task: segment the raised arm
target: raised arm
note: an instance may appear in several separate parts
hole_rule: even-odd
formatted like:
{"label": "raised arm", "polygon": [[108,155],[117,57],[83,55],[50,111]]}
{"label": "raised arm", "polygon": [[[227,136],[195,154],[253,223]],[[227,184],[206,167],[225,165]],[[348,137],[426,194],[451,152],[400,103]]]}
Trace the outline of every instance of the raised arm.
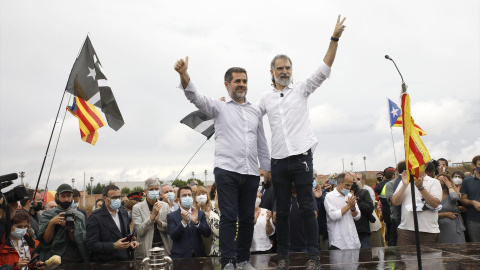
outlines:
{"label": "raised arm", "polygon": [[188,61],[189,57],[187,56],[186,55],[185,59],[180,59],[175,63],[174,68],[179,74],[180,75],[181,83],[184,89],[187,87],[190,81],[190,79],[189,75],[187,71],[188,67]]}
{"label": "raised arm", "polygon": [[[344,25],[343,24],[346,19],[345,16],[342,21],[341,19],[341,15],[339,15],[337,19],[337,21],[331,41],[328,49],[323,61],[330,67],[332,66],[335,58],[338,45],[338,39],[340,38],[346,26]],[[333,40],[333,39],[337,39],[337,40]]]}

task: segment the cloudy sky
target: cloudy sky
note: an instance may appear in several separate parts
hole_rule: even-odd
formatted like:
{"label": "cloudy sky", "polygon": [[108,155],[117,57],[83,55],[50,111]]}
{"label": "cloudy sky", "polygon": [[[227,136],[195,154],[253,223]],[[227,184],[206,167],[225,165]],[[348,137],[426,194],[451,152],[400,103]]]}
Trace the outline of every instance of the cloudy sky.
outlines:
{"label": "cloudy sky", "polygon": [[[270,89],[269,63],[275,54],[284,53],[292,57],[294,78],[300,80],[309,75],[324,58],[338,14],[346,17],[346,29],[341,39],[330,78],[309,99],[311,125],[319,141],[314,157],[314,167],[323,174],[342,171],[342,157],[347,169],[364,170],[364,156],[367,170],[379,170],[396,165],[388,116],[387,97],[399,104],[400,78],[392,63],[383,57],[387,53],[396,61],[409,87],[414,120],[428,133],[423,139],[433,158],[444,157],[454,162],[469,161],[480,152],[480,2],[476,0],[456,1],[233,1],[216,0],[195,1],[0,1],[0,175],[22,171],[26,172],[25,181],[34,186],[37,181],[49,138],[72,65],[88,32],[106,74],[126,123],[118,132],[106,127],[100,129],[98,143],[93,147],[80,139],[77,119],[68,113],[63,121],[69,93],[65,97],[40,183],[41,189],[45,186],[62,122],[63,127],[51,173],[49,187],[54,190],[60,183],[71,183],[72,178],[77,178],[76,187],[80,188],[84,173],[103,183],[110,181],[141,181],[153,176],[165,180],[174,178],[206,138],[178,122],[195,108],[176,87],[180,81],[172,66],[178,58],[190,56],[189,73],[199,89],[211,97],[227,96],[223,83],[223,74],[229,67],[240,66],[247,69],[249,76],[248,99],[256,103],[262,92]],[[214,142],[211,138],[179,177],[185,179],[195,172],[195,177],[212,180]],[[393,131],[397,162],[404,156],[402,132],[396,127]],[[270,127],[265,117],[266,137],[270,140]]]}

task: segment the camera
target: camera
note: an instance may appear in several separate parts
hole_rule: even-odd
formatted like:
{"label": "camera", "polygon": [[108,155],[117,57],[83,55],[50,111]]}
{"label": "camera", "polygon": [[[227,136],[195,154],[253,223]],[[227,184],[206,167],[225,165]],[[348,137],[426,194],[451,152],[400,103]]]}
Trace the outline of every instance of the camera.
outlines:
{"label": "camera", "polygon": [[[3,193],[7,202],[5,203],[10,203],[18,201],[25,199],[29,199],[29,197],[25,188],[23,185],[20,185],[15,187],[11,190],[7,192]],[[15,173],[0,176],[0,197],[2,194],[1,189],[5,188],[13,184],[13,180],[17,179],[19,174]]]}
{"label": "camera", "polygon": [[71,210],[67,210],[69,211],[66,211],[64,216],[65,218],[65,224],[67,229],[73,229],[74,227],[74,220],[75,220],[73,211]]}

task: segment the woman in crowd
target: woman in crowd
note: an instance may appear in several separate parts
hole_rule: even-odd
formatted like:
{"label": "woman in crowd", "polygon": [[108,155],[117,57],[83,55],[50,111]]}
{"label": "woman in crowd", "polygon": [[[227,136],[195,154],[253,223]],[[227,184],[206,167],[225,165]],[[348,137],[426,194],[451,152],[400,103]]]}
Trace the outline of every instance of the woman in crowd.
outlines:
{"label": "woman in crowd", "polygon": [[209,192],[212,208],[216,207],[215,206],[216,190],[216,185],[214,182],[210,189],[210,192]]}
{"label": "woman in crowd", "polygon": [[[39,242],[31,237],[27,230],[30,224],[30,218],[28,213],[24,211],[17,211],[12,220],[11,233],[0,255],[0,265],[12,265],[14,270],[26,269],[28,265],[32,270],[35,265],[44,264],[40,261],[37,261],[29,265],[29,262],[36,254],[32,253],[34,249],[38,246]],[[37,268],[35,269],[44,269],[45,265]]]}
{"label": "woman in crowd", "polygon": [[203,186],[198,186],[196,191],[194,195],[195,198],[194,203],[194,207],[200,210],[204,211],[208,224],[212,232],[210,237],[206,238],[202,238],[204,242],[205,249],[205,253],[209,256],[215,257],[219,256],[219,221],[220,219],[216,209],[213,206],[210,199],[210,195],[207,191]]}
{"label": "woman in crowd", "polygon": [[133,226],[132,217],[132,210],[134,205],[138,203],[138,201],[134,200],[128,200],[130,201],[125,202],[124,206],[128,213],[128,219],[130,223],[129,222],[130,230],[132,231],[134,224]]}
{"label": "woman in crowd", "polygon": [[255,223],[253,237],[250,251],[253,254],[268,254],[272,246],[269,236],[273,235],[275,231],[275,227],[273,224],[272,216],[272,212],[266,209],[259,207],[261,200],[261,193],[257,190],[257,196],[255,204]]}
{"label": "woman in crowd", "polygon": [[464,234],[465,228],[461,219],[460,212],[457,203],[460,195],[459,191],[452,180],[448,174],[441,173],[438,177],[442,187],[442,201],[441,199],[442,209],[438,213],[438,222],[440,229],[439,243],[465,243],[465,238]]}

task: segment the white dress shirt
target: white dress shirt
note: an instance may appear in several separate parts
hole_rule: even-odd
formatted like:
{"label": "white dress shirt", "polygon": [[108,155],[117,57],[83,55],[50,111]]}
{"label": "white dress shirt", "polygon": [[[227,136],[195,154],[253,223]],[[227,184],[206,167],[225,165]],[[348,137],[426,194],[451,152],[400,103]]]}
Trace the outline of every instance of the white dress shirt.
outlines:
{"label": "white dress shirt", "polygon": [[310,125],[308,102],[309,95],[315,91],[330,75],[330,68],[323,61],[322,64],[314,71],[312,75],[304,80],[296,83],[292,83],[285,87],[283,91],[273,89],[264,93],[259,102],[259,106],[263,116],[267,113],[272,132],[272,158],[277,159],[282,159],[289,156],[301,154],[311,149],[314,151],[318,142]]}
{"label": "white dress shirt", "polygon": [[[418,222],[418,227],[420,232],[433,233],[440,233],[438,222],[438,210],[426,210],[417,212]],[[409,183],[405,191],[401,207],[401,222],[398,228],[404,230],[415,231],[414,222],[413,211],[407,211],[406,205],[412,204],[411,188]],[[432,195],[441,201],[442,195],[442,189],[439,180],[430,177],[426,175],[423,179],[423,185],[425,189]],[[423,198],[420,192],[417,187],[414,187],[415,193],[415,198],[419,199]],[[403,182],[400,182],[394,194],[398,192],[403,185]]]}
{"label": "white dress shirt", "polygon": [[347,205],[347,197],[353,196],[349,193],[347,196],[341,195],[336,188],[326,195],[324,203],[327,215],[327,224],[329,240],[330,244],[342,250],[345,249],[357,249],[361,247],[356,227],[354,221],[360,220],[361,214],[357,204],[355,204],[356,211],[359,213],[354,218],[351,211],[349,210],[342,216],[341,209]]}
{"label": "white dress shirt", "polygon": [[262,170],[270,171],[270,157],[266,139],[264,133],[262,115],[257,105],[254,105],[247,101],[240,105],[227,96],[225,102],[215,99],[210,98],[198,92],[191,80],[185,90],[181,84],[179,88],[183,90],[188,100],[194,104],[200,111],[213,118],[215,127],[215,157],[214,166],[225,170],[247,175],[259,176],[258,161]]}
{"label": "white dress shirt", "polygon": [[251,252],[260,251],[265,251],[269,250],[272,246],[269,238],[275,231],[275,227],[272,218],[270,218],[270,224],[272,225],[273,231],[269,236],[266,232],[267,218],[266,220],[267,213],[267,209],[261,208],[260,207],[261,211],[254,226],[254,231],[252,239],[252,242],[250,250]]}
{"label": "white dress shirt", "polygon": [[111,216],[119,230],[121,233],[121,225],[119,217],[119,211],[118,209],[113,212],[115,213],[112,213],[109,209],[109,212]]}

